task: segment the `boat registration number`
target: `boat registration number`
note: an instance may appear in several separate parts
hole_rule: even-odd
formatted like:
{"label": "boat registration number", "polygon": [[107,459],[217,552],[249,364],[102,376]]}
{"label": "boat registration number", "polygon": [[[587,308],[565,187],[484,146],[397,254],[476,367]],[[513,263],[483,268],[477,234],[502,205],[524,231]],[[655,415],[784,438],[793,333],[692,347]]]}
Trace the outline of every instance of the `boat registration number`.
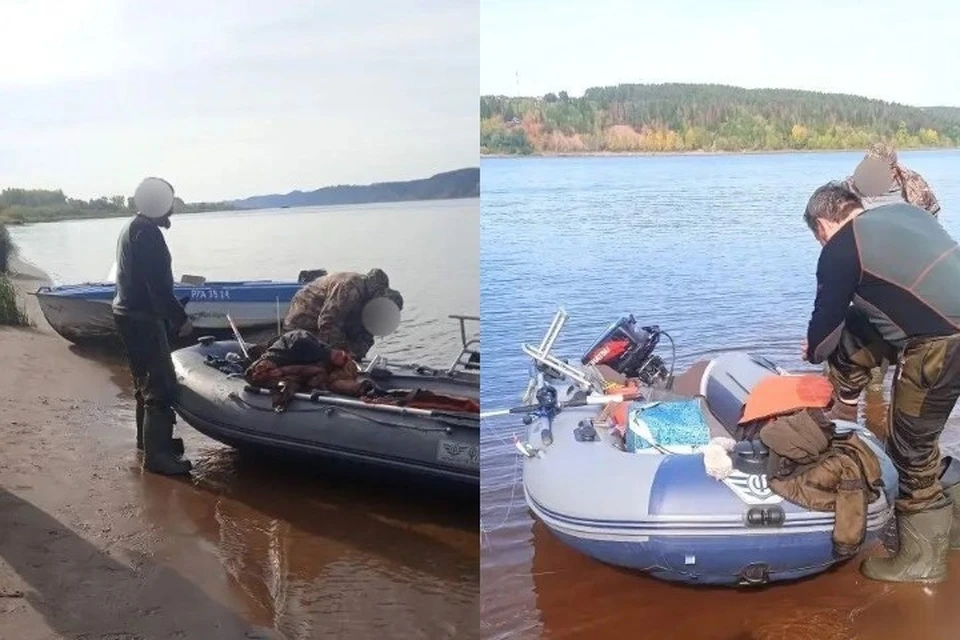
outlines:
{"label": "boat registration number", "polygon": [[194,288],[190,290],[190,300],[230,300],[230,293],[228,289],[204,288]]}
{"label": "boat registration number", "polygon": [[464,467],[475,468],[479,467],[479,446],[453,440],[442,440],[438,443],[437,456],[438,462],[446,463]]}

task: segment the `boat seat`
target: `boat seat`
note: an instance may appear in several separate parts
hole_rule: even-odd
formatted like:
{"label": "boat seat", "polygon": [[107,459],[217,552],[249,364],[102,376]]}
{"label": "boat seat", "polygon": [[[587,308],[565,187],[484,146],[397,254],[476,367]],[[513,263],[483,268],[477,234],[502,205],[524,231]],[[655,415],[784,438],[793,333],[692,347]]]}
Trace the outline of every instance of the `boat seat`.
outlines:
{"label": "boat seat", "polygon": [[704,397],[700,393],[701,382],[704,372],[711,361],[703,360],[695,363],[680,375],[674,377],[672,392],[675,396],[685,398],[699,398],[702,413],[704,420],[708,426],[711,438],[720,437],[733,437],[730,433],[710,410]]}

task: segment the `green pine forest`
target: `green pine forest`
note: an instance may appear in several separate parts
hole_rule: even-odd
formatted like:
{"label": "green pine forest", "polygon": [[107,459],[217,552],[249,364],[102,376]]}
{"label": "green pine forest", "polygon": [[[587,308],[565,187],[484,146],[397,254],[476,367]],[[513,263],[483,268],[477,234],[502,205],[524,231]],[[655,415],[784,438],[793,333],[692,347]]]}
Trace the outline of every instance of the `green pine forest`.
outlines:
{"label": "green pine forest", "polygon": [[746,89],[732,86],[697,84],[625,84],[617,86],[589,88],[582,97],[573,98],[563,91],[539,97],[481,96],[481,154],[488,155],[623,153],[729,152],[862,149],[876,140],[890,142],[900,149],[960,147],[960,107],[913,107],[859,96],[784,89]]}

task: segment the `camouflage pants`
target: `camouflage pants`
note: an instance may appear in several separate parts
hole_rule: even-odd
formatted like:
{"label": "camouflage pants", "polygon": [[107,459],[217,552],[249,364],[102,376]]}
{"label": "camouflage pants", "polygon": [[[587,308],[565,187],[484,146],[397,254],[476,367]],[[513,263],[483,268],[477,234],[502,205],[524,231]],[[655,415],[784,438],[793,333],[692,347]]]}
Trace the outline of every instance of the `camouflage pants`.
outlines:
{"label": "camouflage pants", "polygon": [[960,397],[960,334],[941,338],[920,338],[911,340],[903,350],[898,351],[881,339],[879,334],[860,312],[850,308],[837,350],[828,359],[828,375],[839,396],[853,401],[870,382],[873,369],[887,359],[897,364],[892,387],[888,421],[887,451],[899,473],[900,487],[897,509],[902,512],[914,512],[945,505],[947,501],[940,483],[940,462],[939,439],[951,412]]}

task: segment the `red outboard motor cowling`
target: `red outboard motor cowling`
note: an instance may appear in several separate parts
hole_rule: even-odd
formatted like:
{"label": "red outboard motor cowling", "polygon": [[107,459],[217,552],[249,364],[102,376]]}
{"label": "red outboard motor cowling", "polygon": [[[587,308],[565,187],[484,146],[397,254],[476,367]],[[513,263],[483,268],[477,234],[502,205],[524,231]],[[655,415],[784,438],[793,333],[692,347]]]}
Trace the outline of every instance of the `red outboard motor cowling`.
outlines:
{"label": "red outboard motor cowling", "polygon": [[658,344],[661,335],[658,326],[638,327],[635,318],[631,315],[611,325],[590,348],[581,359],[581,364],[589,366],[606,365],[618,373],[629,378],[639,378],[651,384],[655,379],[668,376],[661,359],[653,354]]}

